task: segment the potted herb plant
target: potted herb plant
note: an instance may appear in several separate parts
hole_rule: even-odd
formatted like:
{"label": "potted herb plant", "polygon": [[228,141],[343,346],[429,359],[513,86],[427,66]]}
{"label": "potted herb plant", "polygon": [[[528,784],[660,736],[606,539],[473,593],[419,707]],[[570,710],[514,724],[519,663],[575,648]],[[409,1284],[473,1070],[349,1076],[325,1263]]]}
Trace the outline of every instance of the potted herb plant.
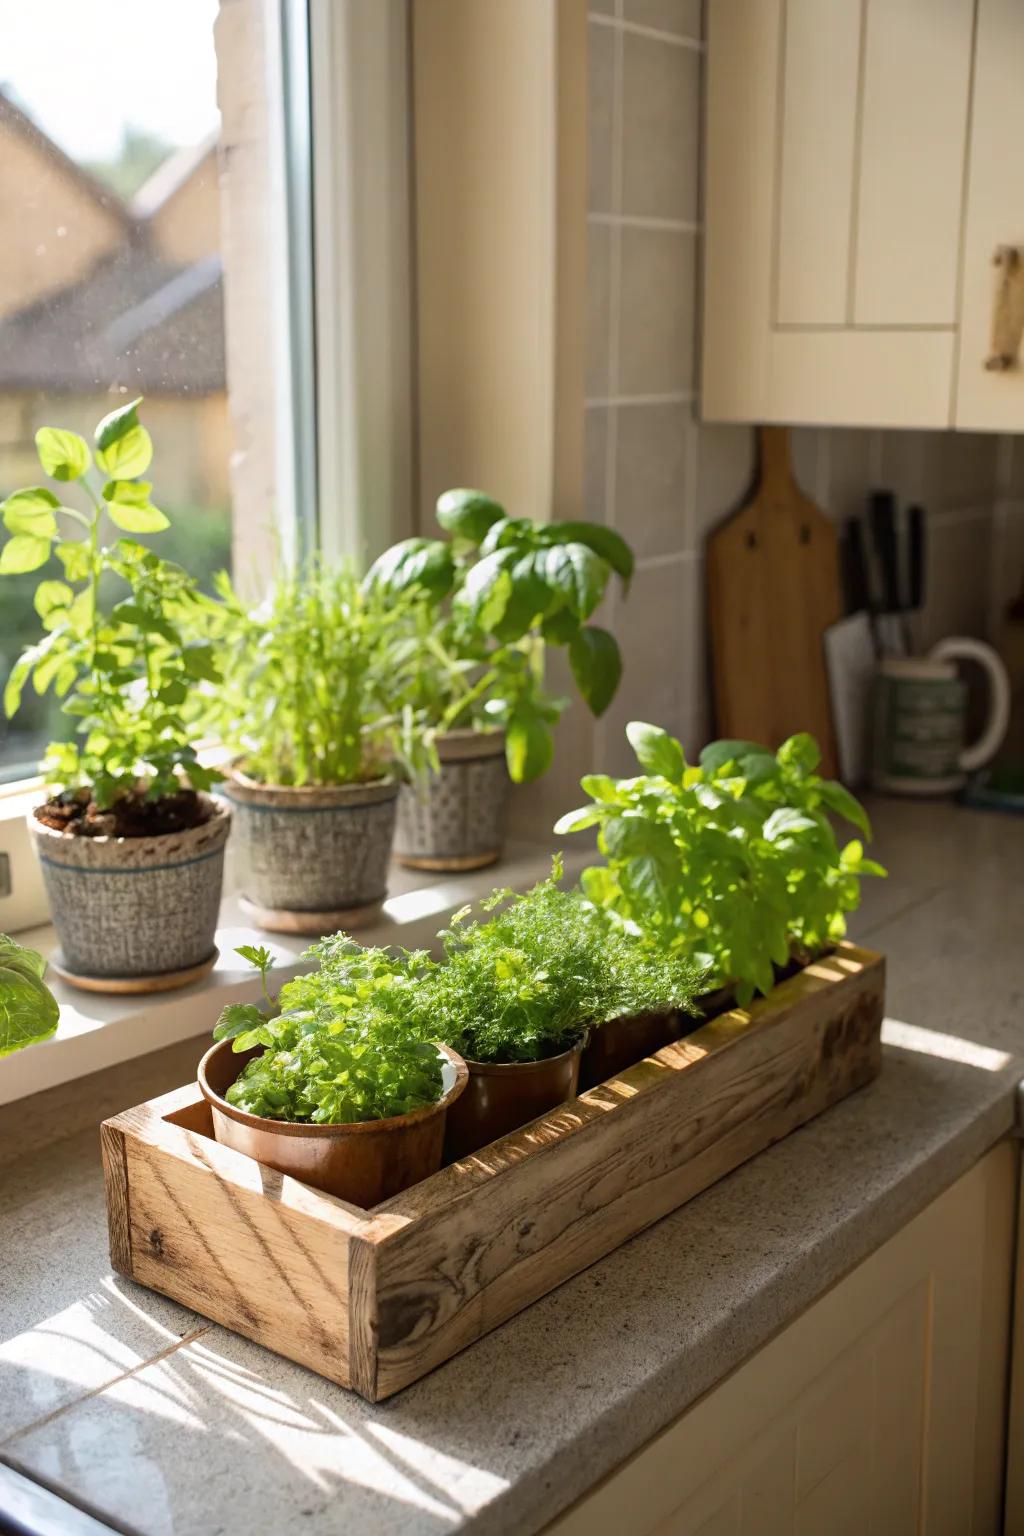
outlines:
{"label": "potted herb plant", "polygon": [[859,838],[839,846],[828,813],[850,823],[868,840],[871,828],[863,808],[843,786],[816,775],[820,752],[810,735],[793,736],[774,753],[756,744],[736,741],[714,742],[702,752],[699,765],[687,765],[680,743],[658,727],[634,721],[626,729],[643,774],[619,781],[598,774],[581,781],[593,803],[562,818],[554,830],[563,834],[596,826],[605,863],[584,871],[581,884],[590,900],[631,922],[661,946],[685,955],[704,971],[708,988],[731,988],[742,1007],[758,992],[767,993],[793,958],[806,959],[833,945],[845,933],[845,914],[858,906],[861,877],[885,875],[881,866],[867,858]]}
{"label": "potted herb plant", "polygon": [[[315,934],[359,926],[375,917],[385,897],[399,785],[391,766],[400,747],[397,717],[388,713],[387,696],[392,684],[391,625],[402,621],[381,592],[362,588],[350,572],[314,562],[301,571],[280,573],[263,601],[253,608],[241,601],[225,574],[217,578],[219,600],[207,605],[207,634],[215,641],[224,672],[223,683],[209,693],[206,720],[233,756],[224,791],[233,808],[242,869],[243,909],[261,928]],[[407,719],[405,737],[415,734]]]}
{"label": "potted herb plant", "polygon": [[446,1116],[465,1088],[467,1067],[450,1048],[427,1041],[409,1021],[409,1000],[430,964],[426,954],[362,949],[342,934],[313,947],[305,957],[318,961],[318,970],[285,984],[275,1001],[266,984],[272,960],[267,950],[244,947],[237,951],[260,971],[265,1005],[233,1004],[224,1010],[214,1032],[217,1043],[203,1056],[198,1075],[201,1090],[211,1107],[216,1139],[238,1151],[366,1209],[428,1176],[440,1166]]}
{"label": "potted herb plant", "polygon": [[524,895],[499,889],[482,904],[486,920],[469,921],[470,909],[463,909],[441,935],[444,959],[423,978],[411,1001],[423,1033],[429,1027],[464,1056],[470,1071],[467,1090],[449,1115],[445,1156],[459,1159],[575,1096],[581,1057],[589,1032],[606,1021],[624,1019],[624,1034],[634,1038],[623,1050],[630,1061],[644,1055],[644,1022],[632,1032],[627,1019],[656,1012],[659,1016],[659,1045],[672,1038],[674,1010],[687,1004],[694,990],[692,968],[679,961],[643,959],[638,941],[591,906],[579,891],[561,889],[562,863],[556,857],[551,876]]}
{"label": "potted herb plant", "polygon": [[[129,535],[158,533],[169,521],[151,501],[152,483],[142,478],[151,463],[152,445],[134,400],[104,418],[96,429],[93,450],[77,433],[44,427],[35,436],[41,467],[61,488],[61,496],[41,485],[15,491],[0,506],[9,537],[0,553],[0,575],[16,575],[60,564],[61,576],[45,574],[34,595],[43,633],[16,661],[6,684],[3,708],[12,717],[29,680],[38,694],[55,691],[78,739],[52,744],[42,768],[51,792],[29,819],[61,948],[53,968],[75,983],[101,990],[154,990],[181,984],[212,964],[230,810],[205,793],[219,774],[199,762],[186,706],[199,681],[217,679],[210,645],[185,639],[198,594],[191,577],[129,536],[104,543],[109,527]],[[85,509],[64,499],[72,486],[84,493]]]}
{"label": "potted herb plant", "polygon": [[58,1004],[43,980],[47,963],[37,951],[22,946],[6,935],[0,933],[0,1057],[53,1036],[57,1029],[59,1020]]}
{"label": "potted herb plant", "polygon": [[369,589],[419,598],[407,612],[404,644],[415,665],[396,669],[397,706],[410,705],[432,730],[436,751],[431,771],[402,787],[396,845],[398,859],[412,867],[442,870],[480,868],[500,858],[508,784],[531,781],[547,771],[553,752],[552,727],[568,702],[550,695],[544,687],[544,652],[549,643],[566,648],[576,685],[590,711],[599,716],[613,699],[621,673],[621,656],[611,633],[589,622],[614,573],[627,585],[634,565],[629,547],[614,530],[584,522],[543,522],[508,516],[500,505],[482,492],[460,489],[446,492],[437,502],[437,519],[449,539],[414,538],[397,543],[377,560],[365,580]]}

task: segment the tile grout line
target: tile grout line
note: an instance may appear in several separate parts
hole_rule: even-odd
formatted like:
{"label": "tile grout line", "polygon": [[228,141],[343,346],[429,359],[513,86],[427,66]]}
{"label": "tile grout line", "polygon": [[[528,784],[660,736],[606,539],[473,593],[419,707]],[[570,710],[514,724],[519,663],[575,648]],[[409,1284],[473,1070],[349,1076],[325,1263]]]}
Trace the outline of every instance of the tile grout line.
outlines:
{"label": "tile grout line", "polygon": [[600,227],[625,227],[685,234],[698,237],[702,232],[702,223],[692,221],[658,216],[592,211],[586,214],[587,223]]}
{"label": "tile grout line", "polygon": [[584,400],[584,409],[617,407],[674,405],[692,404],[697,397],[691,392],[683,391],[658,394],[616,395],[588,397]]}
{"label": "tile grout line", "polygon": [[687,49],[702,54],[705,50],[705,45],[701,39],[626,20],[618,15],[614,16],[601,12],[589,12],[587,18],[589,23],[610,28],[620,32],[639,36]]}
{"label": "tile grout line", "polygon": [[4,1453],[16,1440],[45,1426],[72,1409],[130,1378],[152,1365],[159,1363],[183,1347],[212,1332],[216,1325],[211,1322],[184,1335],[153,1356],[122,1372],[29,1424],[15,1431],[0,1442],[0,1453]]}
{"label": "tile grout line", "polygon": [[703,550],[692,548],[643,557],[636,561],[635,568],[636,572],[664,568],[675,564],[690,563],[700,563],[704,560]]}
{"label": "tile grout line", "polygon": [[[622,31],[617,26],[613,31],[611,164],[610,168],[612,221],[608,225],[609,253],[608,367],[605,380],[609,403],[617,397],[619,387],[620,294],[621,286],[621,226],[615,221],[621,213],[623,181],[623,89],[624,55]],[[617,521],[616,494],[618,417],[617,408],[611,404],[607,412],[605,455],[604,518],[607,526],[615,531]],[[593,746],[599,761],[603,761],[607,745],[605,721],[599,719],[594,727]],[[617,593],[611,594],[610,630],[615,634],[619,605]],[[621,17],[623,0],[615,0],[616,20]]]}

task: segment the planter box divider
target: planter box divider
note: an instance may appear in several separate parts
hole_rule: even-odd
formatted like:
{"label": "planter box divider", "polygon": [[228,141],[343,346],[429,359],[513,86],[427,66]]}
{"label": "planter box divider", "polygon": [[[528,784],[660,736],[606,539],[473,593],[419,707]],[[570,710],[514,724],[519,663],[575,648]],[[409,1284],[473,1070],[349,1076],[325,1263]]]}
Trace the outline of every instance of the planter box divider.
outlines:
{"label": "planter box divider", "polygon": [[209,1108],[194,1084],[115,1117],[101,1128],[112,1259],[116,1269],[376,1402],[398,1391],[831,1105],[871,1080],[880,1069],[885,959],[846,942],[743,1010],[725,1012],[621,1074],[367,1212],[291,1180],[213,1141]]}

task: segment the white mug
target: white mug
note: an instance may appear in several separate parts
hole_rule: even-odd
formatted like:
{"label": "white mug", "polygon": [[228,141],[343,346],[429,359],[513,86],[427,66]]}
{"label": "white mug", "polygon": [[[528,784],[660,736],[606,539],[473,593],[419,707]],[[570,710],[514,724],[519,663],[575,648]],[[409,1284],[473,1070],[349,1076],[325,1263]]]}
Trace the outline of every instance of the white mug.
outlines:
{"label": "white mug", "polygon": [[[940,642],[924,657],[886,657],[880,662],[874,685],[871,783],[880,790],[915,795],[938,795],[952,793],[963,785],[968,774],[979,769],[996,754],[1007,732],[1010,710],[1010,687],[1006,670],[996,651],[982,642],[968,637],[951,637]],[[989,685],[988,716],[980,737],[969,746],[964,743],[967,688],[953,664],[953,657],[977,661],[986,672]]]}

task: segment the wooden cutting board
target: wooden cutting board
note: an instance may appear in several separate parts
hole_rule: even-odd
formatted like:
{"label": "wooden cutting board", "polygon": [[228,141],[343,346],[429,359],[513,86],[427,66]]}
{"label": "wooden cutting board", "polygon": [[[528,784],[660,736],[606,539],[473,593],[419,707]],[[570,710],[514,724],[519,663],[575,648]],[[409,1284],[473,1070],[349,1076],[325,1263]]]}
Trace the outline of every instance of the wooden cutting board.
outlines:
{"label": "wooden cutting board", "polygon": [[824,631],[842,615],[836,527],[796,484],[790,466],[788,429],[761,426],[759,479],[751,501],[709,538],[707,552],[709,614],[718,736],[758,741],[774,748],[795,732],[808,731],[816,737],[822,749],[822,773],[835,776],[837,761],[823,643]]}

